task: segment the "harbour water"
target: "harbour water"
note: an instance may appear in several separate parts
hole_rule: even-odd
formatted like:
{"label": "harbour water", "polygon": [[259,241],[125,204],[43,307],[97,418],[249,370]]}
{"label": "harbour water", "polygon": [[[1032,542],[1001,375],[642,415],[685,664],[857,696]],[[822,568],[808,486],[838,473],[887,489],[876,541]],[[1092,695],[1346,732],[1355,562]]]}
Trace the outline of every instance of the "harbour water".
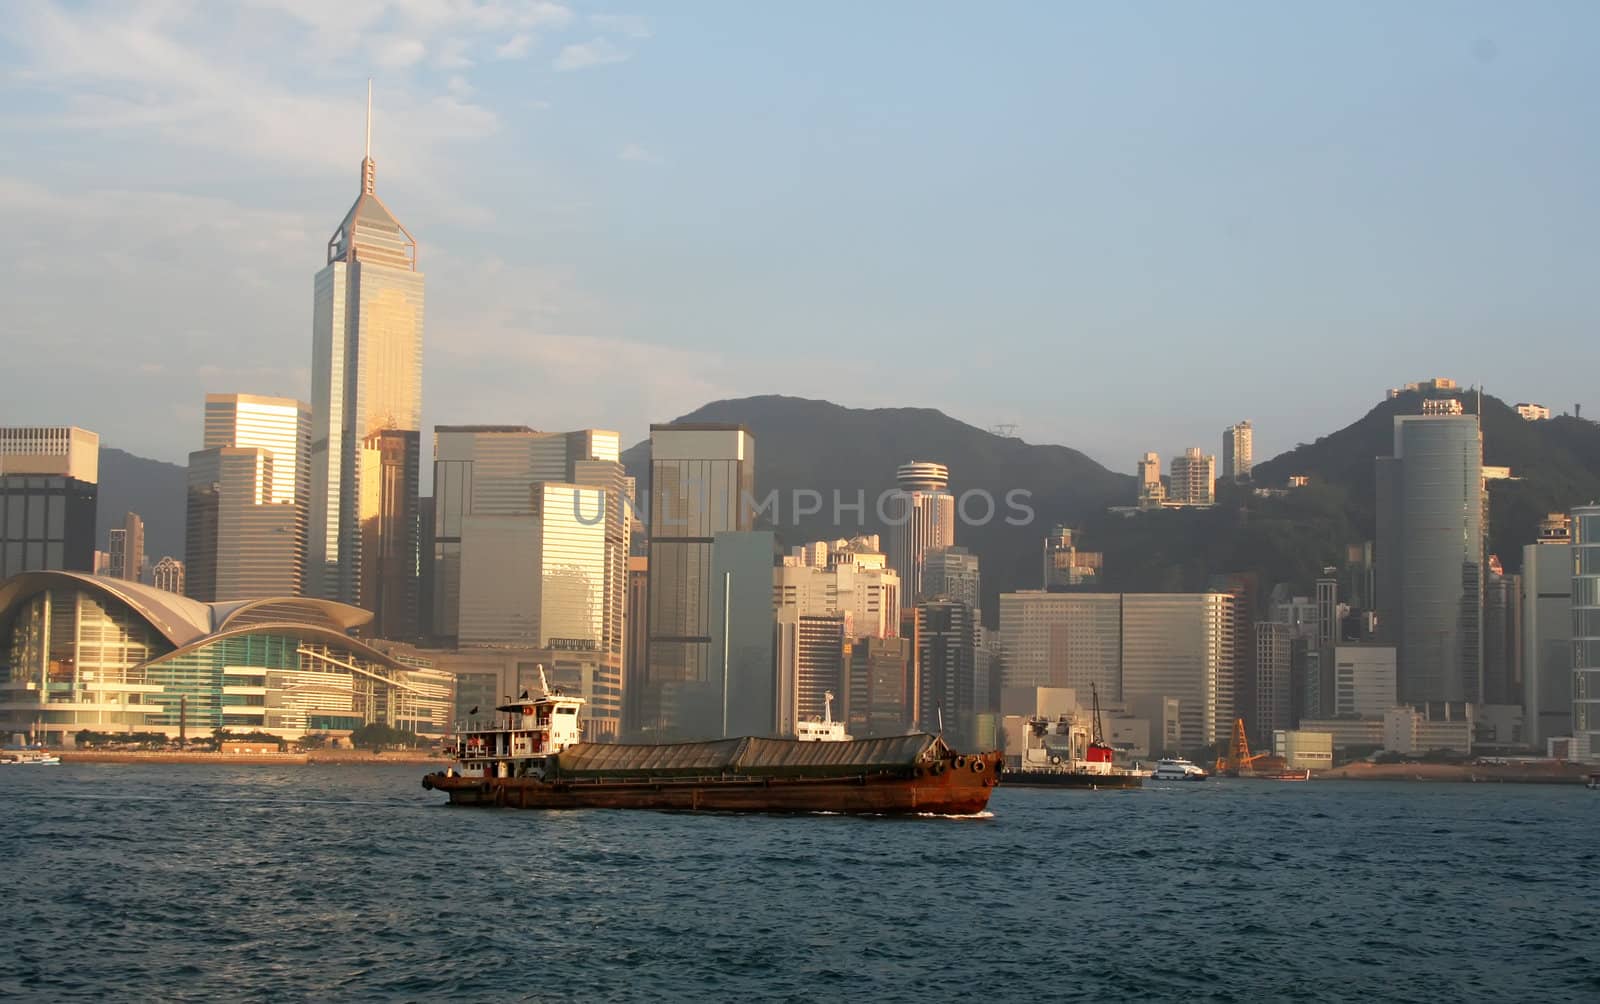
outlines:
{"label": "harbour water", "polygon": [[419,787],[420,767],[71,765],[0,770],[0,824],[7,930],[0,947],[0,999],[464,1000],[1103,1000],[1600,999],[1600,896],[1596,896],[1600,796],[1572,786],[1219,781],[1109,793],[999,788],[987,819],[858,819],[450,810]]}

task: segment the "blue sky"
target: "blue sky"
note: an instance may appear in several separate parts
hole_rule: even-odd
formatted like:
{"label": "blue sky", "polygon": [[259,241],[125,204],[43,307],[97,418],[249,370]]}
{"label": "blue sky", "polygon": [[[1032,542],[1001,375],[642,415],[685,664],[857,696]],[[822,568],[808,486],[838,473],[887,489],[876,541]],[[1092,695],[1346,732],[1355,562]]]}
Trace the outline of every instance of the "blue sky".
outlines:
{"label": "blue sky", "polygon": [[624,7],[536,2],[255,0],[235,5],[139,1],[113,4],[14,4],[0,25],[0,273],[8,369],[0,423],[71,422],[98,429],[107,443],[175,462],[199,445],[204,392],[309,393],[311,283],[328,236],[357,192],[365,78],[375,78],[378,191],[418,238],[428,283],[425,420],[619,428],[628,439],[708,400],[763,392],[823,397],[853,406],[929,405],[981,426],[1015,422],[1023,439],[1072,445],[1125,472],[1143,450],[1218,449],[1223,426],[1250,417],[1262,458],[1351,422],[1395,383],[1440,375],[1562,410],[1581,400],[1599,415],[1595,329],[1600,7],[1590,4],[656,4]]}

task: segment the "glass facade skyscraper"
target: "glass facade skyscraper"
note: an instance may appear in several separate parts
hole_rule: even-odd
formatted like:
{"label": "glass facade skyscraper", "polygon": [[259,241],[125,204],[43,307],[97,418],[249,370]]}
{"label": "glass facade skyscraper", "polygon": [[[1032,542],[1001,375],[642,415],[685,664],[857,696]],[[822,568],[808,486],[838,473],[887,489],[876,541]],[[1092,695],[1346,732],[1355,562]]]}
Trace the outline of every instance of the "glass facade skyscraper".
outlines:
{"label": "glass facade skyscraper", "polygon": [[1443,701],[1477,701],[1481,700],[1483,652],[1481,623],[1484,580],[1484,498],[1481,435],[1477,415],[1398,415],[1394,418],[1394,456],[1377,460],[1377,577],[1380,638],[1397,645],[1399,702],[1403,704]]}
{"label": "glass facade skyscraper", "polygon": [[407,637],[416,631],[419,463],[424,276],[417,269],[417,243],[375,193],[375,168],[369,146],[361,164],[361,193],[328,242],[326,265],[315,277],[312,374],[311,511],[305,592],[363,607],[375,613],[373,632],[382,637]]}
{"label": "glass facade skyscraper", "polygon": [[754,515],[754,436],[741,426],[716,424],[668,424],[651,426],[651,479],[647,498],[649,525],[649,570],[647,691],[640,709],[642,728],[655,733],[678,734],[693,722],[709,721],[708,707],[720,706],[720,680],[713,681],[712,618],[721,614],[713,608],[713,543],[718,532],[752,530]]}
{"label": "glass facade skyscraper", "polygon": [[927,557],[953,545],[956,516],[956,499],[948,490],[949,470],[943,463],[913,461],[899,466],[897,473],[898,489],[884,500],[883,515],[889,526],[886,534],[888,564],[898,575],[901,586],[901,602],[905,608],[911,608],[928,595],[923,582],[923,571]]}
{"label": "glass facade skyscraper", "polygon": [[1600,762],[1600,504],[1575,508],[1572,512],[1572,545],[1573,573],[1571,603],[1573,666],[1573,733],[1576,756],[1591,763]]}

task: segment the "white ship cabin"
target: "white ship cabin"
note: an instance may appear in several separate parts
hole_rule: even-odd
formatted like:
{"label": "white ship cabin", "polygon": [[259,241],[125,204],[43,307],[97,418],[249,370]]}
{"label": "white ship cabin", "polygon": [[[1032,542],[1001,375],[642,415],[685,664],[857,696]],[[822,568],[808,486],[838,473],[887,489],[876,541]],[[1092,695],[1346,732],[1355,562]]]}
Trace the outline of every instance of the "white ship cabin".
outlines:
{"label": "white ship cabin", "polygon": [[796,738],[800,741],[849,741],[853,738],[845,732],[845,723],[833,721],[830,708],[835,695],[829,690],[824,696],[824,716],[820,719],[796,723]]}
{"label": "white ship cabin", "polygon": [[1030,720],[1021,766],[1023,770],[1107,774],[1113,773],[1113,748],[1093,741],[1090,729],[1064,715],[1054,722],[1038,716]]}
{"label": "white ship cabin", "polygon": [[532,697],[525,691],[518,702],[497,707],[494,715],[470,718],[456,727],[453,754],[458,762],[455,772],[468,777],[542,776],[546,757],[583,741],[579,712],[584,699],[548,689],[542,667],[540,673],[542,696]]}

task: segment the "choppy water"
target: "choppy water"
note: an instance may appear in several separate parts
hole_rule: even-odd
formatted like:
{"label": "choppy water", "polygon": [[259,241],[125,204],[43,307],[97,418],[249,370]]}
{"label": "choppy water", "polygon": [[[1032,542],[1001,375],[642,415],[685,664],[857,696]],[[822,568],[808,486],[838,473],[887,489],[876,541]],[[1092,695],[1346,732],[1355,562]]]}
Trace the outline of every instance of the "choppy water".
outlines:
{"label": "choppy water", "polygon": [[0,769],[1,998],[539,1000],[1072,1000],[1600,999],[1600,797],[1577,787],[1226,782],[1108,793],[999,789],[989,819],[851,819],[451,810],[417,785],[422,768],[71,765]]}

